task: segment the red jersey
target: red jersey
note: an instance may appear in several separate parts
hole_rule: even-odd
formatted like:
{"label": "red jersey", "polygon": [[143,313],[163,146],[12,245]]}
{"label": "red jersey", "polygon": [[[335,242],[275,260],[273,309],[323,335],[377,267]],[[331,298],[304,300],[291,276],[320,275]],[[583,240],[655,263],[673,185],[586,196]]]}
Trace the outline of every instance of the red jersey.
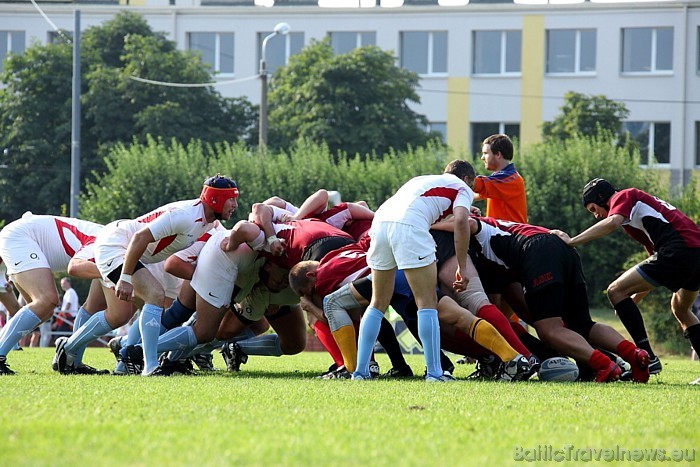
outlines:
{"label": "red jersey", "polygon": [[683,248],[700,248],[700,228],[694,222],[673,206],[666,202],[635,188],[628,188],[615,193],[609,200],[609,211],[608,216],[618,214],[626,218],[622,225],[626,233],[643,245],[650,255],[664,247]]}
{"label": "red jersey", "polygon": [[285,253],[281,256],[274,256],[266,254],[269,259],[282,268],[289,269],[302,260],[305,250],[314,242],[321,239],[329,237],[342,237],[352,240],[352,237],[347,233],[320,220],[310,219],[312,220],[300,220],[281,223],[273,224],[277,237],[285,240]]}
{"label": "red jersey", "polygon": [[359,240],[362,235],[368,231],[371,225],[372,221],[371,219],[362,219],[354,220],[349,211],[347,203],[343,202],[329,209],[318,215],[314,215],[313,217],[323,221],[348,233],[357,241]]}
{"label": "red jersey", "polygon": [[367,250],[365,245],[354,243],[329,253],[323,257],[316,272],[315,293],[322,298],[346,284],[369,274],[371,270],[367,264],[366,259]]}

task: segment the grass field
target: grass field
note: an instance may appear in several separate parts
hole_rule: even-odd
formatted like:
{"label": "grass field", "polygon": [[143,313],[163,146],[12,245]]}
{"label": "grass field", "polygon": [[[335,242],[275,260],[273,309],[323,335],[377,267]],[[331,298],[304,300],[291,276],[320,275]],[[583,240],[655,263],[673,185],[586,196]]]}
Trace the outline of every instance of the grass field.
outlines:
{"label": "grass field", "polygon": [[[284,358],[252,357],[239,374],[218,371],[212,374],[163,378],[100,376],[63,376],[50,371],[51,349],[28,349],[10,354],[9,362],[18,375],[0,377],[0,466],[81,465],[402,465],[517,465],[514,454],[519,446],[524,456],[551,447],[644,449],[649,448],[700,450],[700,387],[686,384],[700,375],[700,364],[683,359],[664,359],[664,371],[647,385],[527,382],[514,384],[465,381],[447,384],[428,384],[419,379],[404,381],[325,381],[312,378],[330,363],[326,354],[309,352]],[[100,368],[112,368],[113,361],[108,349],[89,348],[85,360]],[[407,356],[415,373],[422,373],[422,355]],[[463,380],[473,369],[473,365],[458,365],[454,375]],[[385,354],[377,356],[384,372],[389,366]],[[223,368],[223,361],[216,354],[215,365]]]}

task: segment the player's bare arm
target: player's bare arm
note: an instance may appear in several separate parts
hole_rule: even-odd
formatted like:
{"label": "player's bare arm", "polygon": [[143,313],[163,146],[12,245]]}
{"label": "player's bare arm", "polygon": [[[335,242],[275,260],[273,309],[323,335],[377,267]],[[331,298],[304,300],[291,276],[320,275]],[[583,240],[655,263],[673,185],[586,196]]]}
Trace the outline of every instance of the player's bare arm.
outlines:
{"label": "player's bare arm", "polygon": [[149,244],[156,240],[148,227],[145,227],[135,233],[130,242],[127,248],[122,267],[122,272],[120,278],[115,287],[115,293],[120,300],[132,301],[133,295],[133,285],[131,281],[131,277],[139,260],[146,250]]}

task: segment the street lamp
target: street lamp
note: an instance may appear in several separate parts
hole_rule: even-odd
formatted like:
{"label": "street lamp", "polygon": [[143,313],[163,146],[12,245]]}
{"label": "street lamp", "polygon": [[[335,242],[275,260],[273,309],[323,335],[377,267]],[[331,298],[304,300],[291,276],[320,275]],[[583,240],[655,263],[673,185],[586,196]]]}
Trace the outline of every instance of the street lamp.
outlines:
{"label": "street lamp", "polygon": [[290,24],[282,22],[275,25],[274,31],[263,39],[261,47],[261,55],[259,72],[261,80],[261,93],[259,131],[259,148],[264,151],[267,141],[267,95],[268,79],[266,67],[266,49],[268,41],[275,36],[279,34],[284,35],[288,34],[290,30]]}

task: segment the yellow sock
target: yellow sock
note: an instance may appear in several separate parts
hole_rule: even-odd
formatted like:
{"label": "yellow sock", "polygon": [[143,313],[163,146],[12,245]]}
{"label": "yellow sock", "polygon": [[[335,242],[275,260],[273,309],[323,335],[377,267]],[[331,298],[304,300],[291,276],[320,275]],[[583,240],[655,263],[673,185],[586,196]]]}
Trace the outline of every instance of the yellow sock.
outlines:
{"label": "yellow sock", "polygon": [[338,346],[341,351],[347,371],[354,372],[356,368],[357,354],[357,345],[354,326],[350,325],[348,326],[344,326],[332,332]]}
{"label": "yellow sock", "polygon": [[469,334],[477,343],[496,354],[503,362],[507,362],[515,358],[519,353],[510,346],[507,342],[490,323],[482,319],[477,319],[472,322],[469,330]]}

